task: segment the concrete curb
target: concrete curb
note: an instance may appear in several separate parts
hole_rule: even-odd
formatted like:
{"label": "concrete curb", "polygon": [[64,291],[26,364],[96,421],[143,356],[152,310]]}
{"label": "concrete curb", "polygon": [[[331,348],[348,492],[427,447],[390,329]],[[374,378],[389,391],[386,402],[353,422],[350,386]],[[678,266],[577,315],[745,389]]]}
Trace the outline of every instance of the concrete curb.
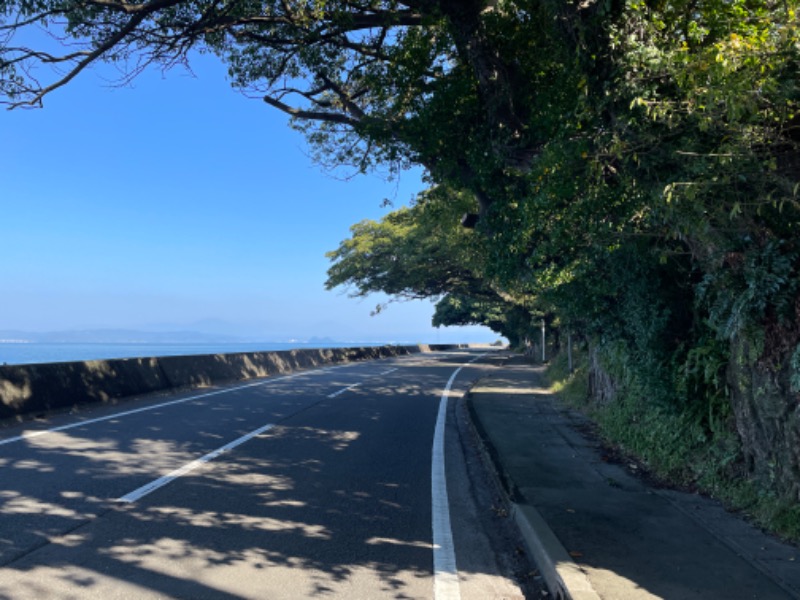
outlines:
{"label": "concrete curb", "polygon": [[535,507],[512,503],[511,515],[518,527],[528,551],[541,573],[551,592],[557,600],[601,600],[583,571],[572,559],[564,547]]}
{"label": "concrete curb", "polygon": [[512,479],[505,471],[498,455],[472,407],[471,396],[473,390],[479,389],[483,380],[479,380],[473,384],[464,396],[470,425],[474,435],[478,441],[480,453],[484,463],[493,475],[510,508],[510,515],[518,529],[529,556],[539,570],[551,594],[558,600],[601,600],[584,572],[571,557],[561,542],[535,507],[517,502],[521,498]]}

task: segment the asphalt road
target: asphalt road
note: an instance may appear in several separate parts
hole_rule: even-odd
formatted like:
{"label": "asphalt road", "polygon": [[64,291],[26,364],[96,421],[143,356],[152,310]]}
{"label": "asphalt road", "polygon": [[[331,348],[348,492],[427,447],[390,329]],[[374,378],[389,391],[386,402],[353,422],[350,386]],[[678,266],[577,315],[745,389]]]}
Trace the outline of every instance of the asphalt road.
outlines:
{"label": "asphalt road", "polygon": [[514,599],[532,595],[531,583],[516,584],[513,577],[533,570],[521,557],[493,490],[484,480],[461,415],[459,398],[470,383],[480,376],[482,358],[475,350],[414,356],[319,369],[222,388],[214,388],[84,409],[80,414],[52,415],[45,421],[7,426],[0,431],[0,599],[81,598],[359,598]]}

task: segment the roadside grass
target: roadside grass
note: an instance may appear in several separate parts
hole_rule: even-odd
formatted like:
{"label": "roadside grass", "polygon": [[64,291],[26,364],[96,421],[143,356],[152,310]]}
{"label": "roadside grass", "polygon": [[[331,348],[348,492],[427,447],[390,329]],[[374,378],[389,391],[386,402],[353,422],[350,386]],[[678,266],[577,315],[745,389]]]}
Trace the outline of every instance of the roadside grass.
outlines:
{"label": "roadside grass", "polygon": [[680,414],[679,410],[647,401],[642,394],[629,391],[606,405],[598,405],[589,399],[589,362],[586,350],[576,350],[573,354],[574,371],[569,373],[566,354],[562,352],[552,358],[545,372],[545,378],[550,391],[565,405],[582,413],[594,423],[603,442],[615,451],[643,467],[646,477],[657,485],[706,495],[721,501],[728,510],[738,513],[765,530],[795,544],[800,543],[800,504],[791,498],[781,498],[765,491],[747,477],[738,438],[732,427],[707,434],[690,416]]}
{"label": "roadside grass", "polygon": [[573,372],[569,373],[568,358],[565,352],[561,352],[551,359],[545,372],[546,381],[550,387],[549,391],[556,394],[564,403],[573,408],[582,409],[589,407],[588,391],[589,387],[588,371],[588,360],[584,350],[574,350],[573,355]]}

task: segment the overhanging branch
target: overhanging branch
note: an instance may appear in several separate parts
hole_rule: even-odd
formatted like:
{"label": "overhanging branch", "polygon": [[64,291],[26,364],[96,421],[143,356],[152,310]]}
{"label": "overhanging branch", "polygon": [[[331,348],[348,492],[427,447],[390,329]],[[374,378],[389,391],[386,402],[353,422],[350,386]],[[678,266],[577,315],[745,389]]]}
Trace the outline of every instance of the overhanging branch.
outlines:
{"label": "overhanging branch", "polygon": [[63,77],[51,84],[36,90],[27,90],[33,95],[29,100],[14,102],[6,102],[11,109],[22,106],[28,106],[41,105],[42,99],[51,92],[67,84],[85,69],[115,47],[128,36],[134,33],[144,20],[156,11],[172,6],[180,2],[180,0],[156,0],[145,5],[139,5],[139,12],[133,15],[127,23],[107,38],[93,50],[77,51],[61,57],[31,52],[26,56],[31,58],[36,57],[46,63],[55,63],[73,60],[83,56]]}
{"label": "overhanging branch", "polygon": [[267,95],[263,97],[264,102],[273,107],[295,118],[330,122],[342,124],[352,127],[354,127],[360,124],[360,120],[348,116],[340,113],[336,113],[321,111],[306,110],[293,107],[277,99]]}

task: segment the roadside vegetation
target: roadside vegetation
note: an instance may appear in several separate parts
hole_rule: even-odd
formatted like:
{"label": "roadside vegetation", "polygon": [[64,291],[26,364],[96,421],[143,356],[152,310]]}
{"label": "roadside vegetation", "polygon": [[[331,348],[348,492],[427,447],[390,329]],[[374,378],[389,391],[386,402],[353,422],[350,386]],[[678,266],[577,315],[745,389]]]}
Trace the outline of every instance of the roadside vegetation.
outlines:
{"label": "roadside vegetation", "polygon": [[573,370],[569,370],[566,352],[560,352],[548,363],[545,374],[550,389],[565,406],[582,413],[595,423],[602,443],[613,449],[613,454],[636,462],[636,476],[645,476],[656,485],[710,496],[722,502],[728,509],[739,513],[757,525],[795,543],[800,542],[800,506],[761,487],[749,477],[739,458],[741,450],[735,433],[724,428],[713,437],[703,432],[696,419],[669,406],[660,406],[649,402],[635,390],[617,392],[613,402],[602,404],[592,401],[590,394],[590,362],[588,353],[585,348],[574,351]]}
{"label": "roadside vegetation", "polygon": [[[569,335],[583,344],[589,409],[610,439],[642,457],[655,472],[719,496],[796,537],[800,495],[800,193],[800,37],[797,0],[603,0],[588,2],[509,0],[278,0],[270,1],[162,0],[133,4],[118,0],[0,0],[0,94],[10,107],[36,106],[97,61],[113,62],[131,76],[151,64],[166,68],[189,62],[196,51],[214,54],[228,65],[232,84],[288,115],[321,163],[363,173],[380,167],[392,174],[411,164],[424,166],[430,187],[408,206],[353,226],[351,236],[330,252],[329,288],[345,286],[357,297],[380,291],[396,299],[431,298],[436,301],[435,325],[486,324],[517,347],[535,349],[542,321],[555,347]],[[28,29],[51,31],[42,48],[32,48]]]}

